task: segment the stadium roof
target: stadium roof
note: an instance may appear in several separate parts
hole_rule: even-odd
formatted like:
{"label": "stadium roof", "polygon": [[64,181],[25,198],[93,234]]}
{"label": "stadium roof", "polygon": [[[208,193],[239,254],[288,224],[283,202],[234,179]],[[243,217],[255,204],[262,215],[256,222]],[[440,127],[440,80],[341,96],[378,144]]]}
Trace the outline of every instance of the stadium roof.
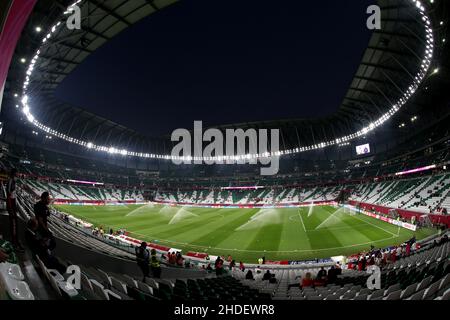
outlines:
{"label": "stadium roof", "polygon": [[[142,19],[177,1],[175,0],[84,0],[79,3],[83,18],[81,30],[70,30],[66,28],[58,28],[45,43],[41,44],[42,34],[36,33],[36,27],[49,28],[62,18],[67,7],[73,2],[62,0],[56,1],[44,0],[38,2],[18,47],[16,56],[31,56],[40,48],[39,59],[37,59],[27,89],[27,94],[32,102],[33,115],[43,124],[68,136],[106,146],[113,145],[127,150],[168,154],[171,147],[170,140],[165,137],[151,138],[87,111],[57,100],[53,95],[54,91],[63,80],[69,74],[91,54],[122,31]],[[335,140],[359,131],[361,134],[390,111],[402,99],[423,68],[424,55],[430,42],[429,35],[424,28],[425,21],[411,0],[378,0],[382,14],[382,29],[374,31],[355,76],[337,112],[331,116],[319,119],[290,119],[283,121],[257,122],[223,126],[219,128],[280,128],[283,148],[293,150],[302,146],[318,145],[325,141],[347,142]],[[21,91],[26,69],[16,58],[10,73],[8,88],[10,94]],[[444,33],[438,22],[448,17],[439,16],[444,14],[445,1],[436,1],[435,8],[429,13],[435,39],[441,40],[440,33]],[[420,98],[415,97],[414,101],[409,101],[407,117],[423,108]],[[442,52],[438,42],[433,51],[434,61],[439,61]],[[429,6],[429,2],[422,5]],[[433,56],[427,52],[426,56]]]}

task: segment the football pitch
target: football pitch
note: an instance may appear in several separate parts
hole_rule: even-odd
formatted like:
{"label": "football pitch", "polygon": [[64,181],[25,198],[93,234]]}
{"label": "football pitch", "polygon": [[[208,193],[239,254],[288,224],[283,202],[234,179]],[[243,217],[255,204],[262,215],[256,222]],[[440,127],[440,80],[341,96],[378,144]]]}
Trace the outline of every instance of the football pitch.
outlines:
{"label": "football pitch", "polygon": [[259,257],[265,256],[267,260],[301,260],[353,254],[369,249],[371,245],[378,247],[385,247],[402,243],[415,235],[418,240],[433,234],[435,229],[422,229],[414,232],[359,214],[351,214],[349,209],[327,206],[269,209],[243,209],[175,207],[149,204],[145,205],[101,206],[56,206],[60,210],[98,226],[102,226],[107,233],[111,227],[115,230],[122,228],[126,229],[132,237],[188,251],[206,252],[212,255],[230,255],[238,261],[256,263]]}

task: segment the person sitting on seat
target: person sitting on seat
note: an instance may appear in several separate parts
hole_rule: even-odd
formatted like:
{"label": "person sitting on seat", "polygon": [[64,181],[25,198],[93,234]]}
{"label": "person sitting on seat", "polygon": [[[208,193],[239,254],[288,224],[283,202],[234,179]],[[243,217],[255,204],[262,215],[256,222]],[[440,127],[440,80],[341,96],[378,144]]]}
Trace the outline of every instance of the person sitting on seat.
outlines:
{"label": "person sitting on seat", "polygon": [[181,267],[183,266],[183,262],[184,260],[180,252],[177,252],[176,257],[176,264]]}
{"label": "person sitting on seat", "polygon": [[321,267],[321,268],[317,275],[317,280],[322,280],[326,279],[327,275],[327,271],[323,268],[325,267]]}
{"label": "person sitting on seat", "polygon": [[276,283],[277,283],[277,281],[275,277],[275,274],[271,274],[271,278],[269,279],[269,283],[273,284]]}
{"label": "person sitting on seat", "polygon": [[239,264],[239,269],[243,272],[245,272],[245,266],[241,260]]}
{"label": "person sitting on seat", "polygon": [[335,282],[337,278],[337,269],[336,271],[335,266],[331,266],[331,267],[328,272],[328,276],[327,283],[331,284]]}
{"label": "person sitting on seat", "polygon": [[272,276],[269,270],[268,269],[264,275],[262,280],[264,281],[266,280],[270,280]]}
{"label": "person sitting on seat", "polygon": [[245,277],[246,280],[255,280],[253,276],[253,274],[251,270],[248,270],[248,271]]}
{"label": "person sitting on seat", "polygon": [[309,272],[307,272],[301,282],[301,286],[302,288],[309,287],[313,286],[314,282],[314,281],[311,276],[311,273]]}
{"label": "person sitting on seat", "polygon": [[223,271],[223,264],[224,260],[219,257],[218,257],[215,262],[216,277],[217,276],[218,276],[222,275]]}
{"label": "person sitting on seat", "polygon": [[32,218],[27,223],[27,229],[25,233],[25,237],[27,245],[30,249],[34,257],[37,255],[43,263],[48,269],[55,269],[62,274],[65,274],[66,269],[55,256],[53,256],[52,252],[55,248],[56,245],[54,241],[50,238],[48,234],[42,232],[36,219]]}

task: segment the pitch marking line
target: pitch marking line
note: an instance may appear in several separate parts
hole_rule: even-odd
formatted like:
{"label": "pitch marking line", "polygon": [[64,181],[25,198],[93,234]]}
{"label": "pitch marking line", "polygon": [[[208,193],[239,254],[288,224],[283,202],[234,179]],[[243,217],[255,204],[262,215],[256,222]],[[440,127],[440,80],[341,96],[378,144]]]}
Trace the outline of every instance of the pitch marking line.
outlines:
{"label": "pitch marking line", "polygon": [[307,231],[305,227],[304,222],[300,211],[300,207],[298,210],[298,215],[299,215],[302,226],[305,233],[307,233]]}
{"label": "pitch marking line", "polygon": [[385,229],[370,222],[364,220],[353,215],[350,215],[354,218],[361,221],[371,225],[379,229],[384,231],[385,232],[390,234],[394,237],[399,237],[399,235],[391,232]]}

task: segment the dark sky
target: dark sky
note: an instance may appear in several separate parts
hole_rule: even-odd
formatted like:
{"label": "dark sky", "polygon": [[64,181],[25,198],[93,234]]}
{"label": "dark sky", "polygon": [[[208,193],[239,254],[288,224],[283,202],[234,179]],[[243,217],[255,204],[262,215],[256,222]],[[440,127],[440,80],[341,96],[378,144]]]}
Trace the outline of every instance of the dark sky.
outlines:
{"label": "dark sky", "polygon": [[180,2],[148,17],[119,35],[94,53],[66,79],[56,91],[59,98],[148,135],[168,134],[175,128],[192,128],[194,120],[203,120],[205,125],[211,125],[262,120],[324,116],[334,112],[341,103],[368,44],[371,33],[366,27],[366,9],[374,0],[328,0],[324,1],[260,0],[231,1],[217,0],[181,0]]}

